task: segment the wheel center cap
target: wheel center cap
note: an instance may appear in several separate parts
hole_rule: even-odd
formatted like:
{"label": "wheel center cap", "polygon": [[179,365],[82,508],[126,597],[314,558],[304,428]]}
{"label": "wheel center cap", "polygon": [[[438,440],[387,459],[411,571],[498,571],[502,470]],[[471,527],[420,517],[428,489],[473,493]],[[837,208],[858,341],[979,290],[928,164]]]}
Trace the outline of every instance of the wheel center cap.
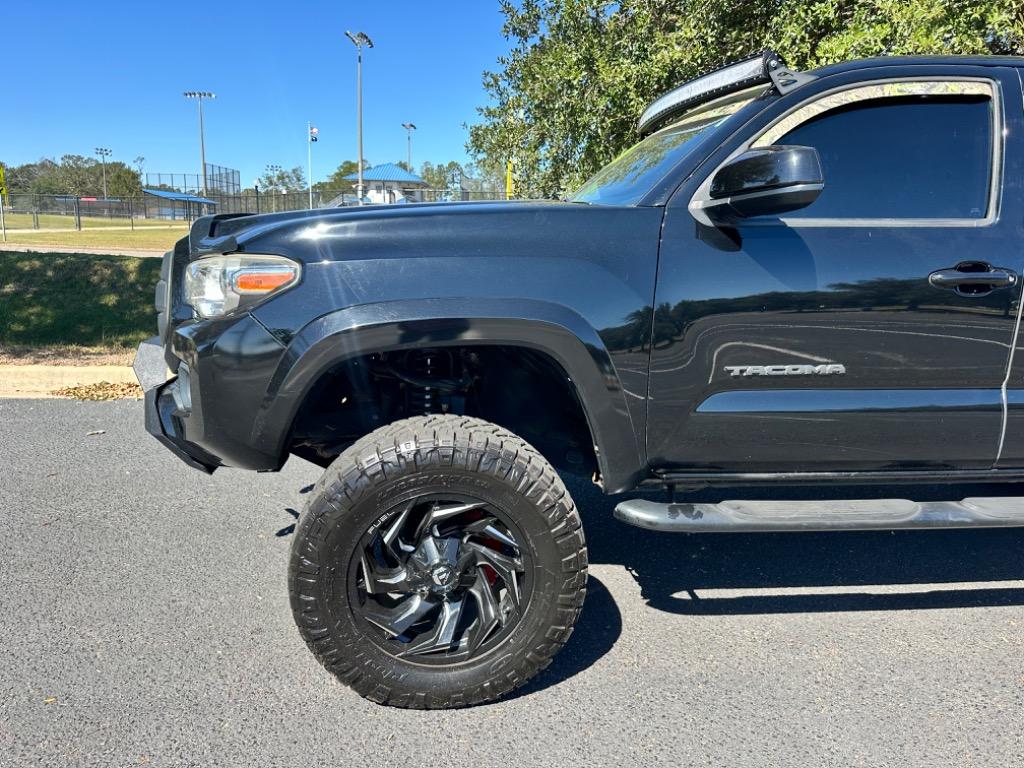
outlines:
{"label": "wheel center cap", "polygon": [[447,587],[452,583],[455,573],[454,569],[450,565],[442,564],[433,568],[430,575],[434,584],[440,587]]}

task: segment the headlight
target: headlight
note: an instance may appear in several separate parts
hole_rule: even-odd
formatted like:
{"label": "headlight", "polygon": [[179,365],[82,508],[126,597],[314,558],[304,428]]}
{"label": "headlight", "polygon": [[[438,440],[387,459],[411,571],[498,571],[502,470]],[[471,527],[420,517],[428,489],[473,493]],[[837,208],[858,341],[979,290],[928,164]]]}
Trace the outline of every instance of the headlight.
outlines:
{"label": "headlight", "polygon": [[297,282],[300,275],[300,264],[284,257],[267,255],[230,254],[201,258],[189,264],[185,272],[184,285],[185,300],[202,318],[213,318],[256,303],[271,294],[280,291]]}

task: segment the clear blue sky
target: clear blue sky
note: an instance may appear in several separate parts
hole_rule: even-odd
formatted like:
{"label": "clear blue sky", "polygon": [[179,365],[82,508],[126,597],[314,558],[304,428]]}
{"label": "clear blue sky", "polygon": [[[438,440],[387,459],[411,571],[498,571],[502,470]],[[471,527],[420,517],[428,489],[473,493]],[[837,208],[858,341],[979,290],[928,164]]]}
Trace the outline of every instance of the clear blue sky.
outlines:
{"label": "clear blue sky", "polygon": [[313,146],[313,178],[318,181],[344,159],[356,159],[355,47],[343,36],[346,29],[367,32],[376,46],[364,54],[364,155],[372,165],[406,158],[404,121],[415,122],[413,162],[466,161],[464,124],[475,121],[475,108],[486,102],[481,76],[507,50],[496,0],[376,1],[263,0],[69,1],[7,0],[0,11],[0,51],[4,71],[0,113],[0,161],[14,165],[69,153],[92,155],[95,146],[111,147],[114,159],[129,162],[142,154],[147,172],[199,172],[197,105],[181,96],[184,90],[208,90],[217,95],[206,107],[206,161],[240,169],[245,187],[269,164],[306,166],[306,120],[320,128],[320,141]]}

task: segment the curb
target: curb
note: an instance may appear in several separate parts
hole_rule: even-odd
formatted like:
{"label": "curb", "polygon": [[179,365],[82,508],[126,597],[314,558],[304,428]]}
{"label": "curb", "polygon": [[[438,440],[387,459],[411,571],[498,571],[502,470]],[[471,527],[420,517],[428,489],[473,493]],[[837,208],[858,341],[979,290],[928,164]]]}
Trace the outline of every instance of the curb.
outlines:
{"label": "curb", "polygon": [[18,365],[0,366],[0,398],[53,398],[52,392],[61,388],[106,382],[115,384],[136,382],[136,378],[130,366],[101,365],[97,366],[19,365]]}

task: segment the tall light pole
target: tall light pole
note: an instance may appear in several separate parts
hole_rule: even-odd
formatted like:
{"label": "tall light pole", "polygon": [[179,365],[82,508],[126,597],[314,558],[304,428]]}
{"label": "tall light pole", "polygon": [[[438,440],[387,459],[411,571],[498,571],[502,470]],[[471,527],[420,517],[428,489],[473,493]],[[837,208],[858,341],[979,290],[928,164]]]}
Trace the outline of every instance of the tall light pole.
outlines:
{"label": "tall light pole", "polygon": [[407,162],[410,172],[413,172],[412,159],[412,131],[416,130],[416,125],[410,122],[401,124],[407,131]]}
{"label": "tall light pole", "polygon": [[363,205],[363,193],[364,189],[363,174],[363,148],[362,125],[362,81],[361,76],[362,46],[373,49],[373,42],[365,33],[361,32],[354,34],[346,30],[346,35],[357,48],[357,110],[358,132],[358,157],[357,196],[359,205]]}
{"label": "tall light pole", "polygon": [[108,196],[107,193],[107,183],[105,169],[106,158],[113,154],[109,148],[98,147],[94,149],[96,154],[101,157],[102,167],[103,189],[103,199],[106,200]]}
{"label": "tall light pole", "polygon": [[187,91],[183,94],[186,98],[198,100],[198,107],[200,138],[201,164],[202,172],[202,194],[207,195],[207,173],[205,159],[205,141],[204,132],[203,99],[215,99],[215,94],[203,91]]}
{"label": "tall light pole", "polygon": [[265,167],[265,175],[271,182],[270,186],[275,191],[279,191],[280,187],[277,177],[283,172],[282,166],[275,164],[267,164]]}
{"label": "tall light pole", "polygon": [[282,166],[275,164],[269,164],[265,166],[265,178],[270,181],[270,189],[275,193],[271,199],[275,213],[278,207],[278,193],[280,192],[279,177],[283,170]]}

